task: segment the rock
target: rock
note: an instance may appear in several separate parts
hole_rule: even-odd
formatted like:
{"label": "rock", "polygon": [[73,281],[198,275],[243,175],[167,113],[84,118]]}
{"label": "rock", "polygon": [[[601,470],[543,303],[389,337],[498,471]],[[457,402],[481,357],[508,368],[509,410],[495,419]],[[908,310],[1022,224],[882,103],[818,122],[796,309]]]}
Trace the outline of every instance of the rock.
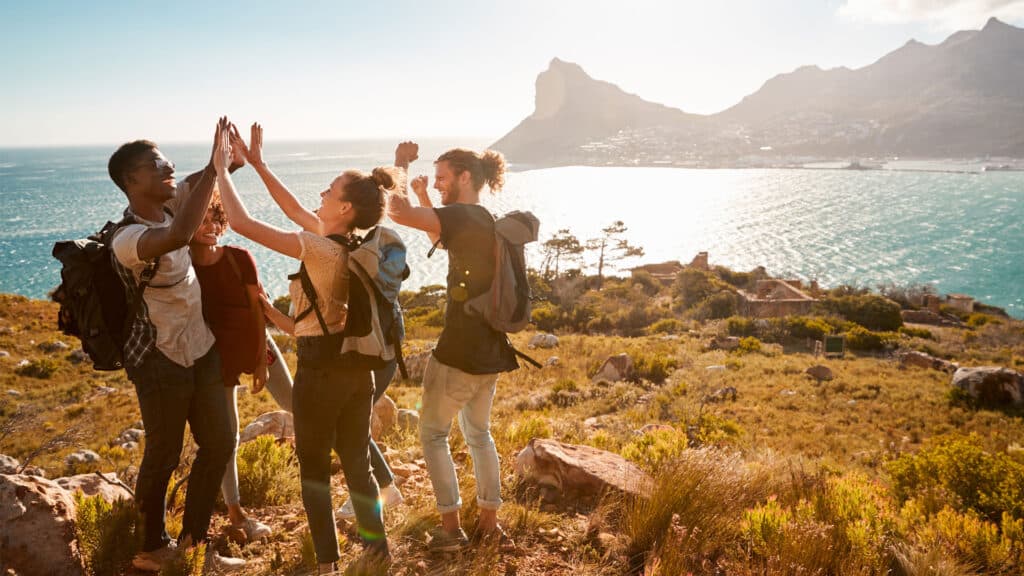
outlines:
{"label": "rock", "polygon": [[815,365],[805,370],[805,373],[813,378],[818,382],[826,381],[830,381],[834,378],[832,371],[828,367],[821,365]]}
{"label": "rock", "polygon": [[4,569],[19,574],[35,574],[51,576],[82,576],[83,569],[74,529],[75,505],[71,494],[54,482],[43,478],[20,475],[0,475],[0,560]]}
{"label": "rock", "polygon": [[605,427],[598,417],[589,417],[583,421],[583,426],[587,428],[597,430]]}
{"label": "rock", "polygon": [[545,362],[545,366],[558,366],[560,362],[560,360],[558,356],[550,356]]}
{"label": "rock", "polygon": [[79,450],[68,455],[65,459],[65,464],[72,466],[78,464],[99,462],[99,456],[96,452],[89,450]]}
{"label": "rock", "polygon": [[732,401],[736,401],[738,396],[738,392],[736,388],[731,386],[727,386],[718,389],[714,392],[703,397],[703,401],[706,403],[714,403],[723,401],[730,398]]}
{"label": "rock", "polygon": [[601,532],[595,537],[598,543],[602,549],[607,550],[611,549],[615,546],[618,541],[618,537],[616,535],[606,532]]}
{"label": "rock", "polygon": [[633,361],[627,354],[623,353],[615,356],[611,356],[606,360],[592,380],[597,381],[603,380],[611,382],[626,380],[633,376]]}
{"label": "rock", "polygon": [[548,395],[539,392],[533,394],[526,399],[519,401],[516,405],[516,409],[520,411],[525,410],[541,410],[547,407],[549,404]]}
{"label": "rock", "polygon": [[952,385],[957,387],[966,392],[973,398],[984,404],[1001,405],[1013,404],[1018,405],[1024,403],[1024,374],[1007,368],[989,366],[991,367],[958,368],[952,377]]}
{"label": "rock", "polygon": [[421,382],[424,375],[426,366],[432,354],[433,350],[427,350],[405,356],[403,359],[406,366],[410,381]]}
{"label": "rock", "polygon": [[397,425],[400,430],[418,431],[419,427],[420,417],[419,413],[415,410],[407,409],[399,409],[397,415]]}
{"label": "rock", "polygon": [[20,466],[20,462],[14,458],[0,453],[0,474],[15,474]]}
{"label": "rock", "polygon": [[554,334],[539,333],[530,338],[528,345],[529,348],[539,348],[548,349],[556,347],[559,345],[559,340]]}
{"label": "rock", "polygon": [[132,451],[138,449],[138,443],[133,441],[129,441],[119,445],[123,449],[127,451]]}
{"label": "rock", "polygon": [[0,358],[6,358],[10,357],[10,353],[8,351],[4,350],[0,350]]}
{"label": "rock", "polygon": [[28,476],[32,476],[42,478],[47,478],[47,474],[45,470],[40,467],[36,466],[26,466],[22,472],[22,474]]}
{"label": "rock", "polygon": [[50,353],[63,351],[70,350],[70,346],[62,341],[58,340],[50,342],[45,342],[38,344],[37,348],[45,352]]}
{"label": "rock", "polygon": [[707,350],[717,350],[732,351],[739,348],[740,338],[733,336],[716,336],[706,347]]}
{"label": "rock", "polygon": [[14,389],[10,389],[6,391],[7,395],[14,397],[18,397],[22,395],[23,394],[19,391]]}
{"label": "rock", "polygon": [[391,471],[396,477],[407,478],[419,472],[421,469],[414,464],[406,463],[399,463],[390,466]]}
{"label": "rock", "polygon": [[14,330],[10,327],[4,326],[6,327],[0,327],[0,336],[4,336],[13,334]]}
{"label": "rock", "polygon": [[276,439],[295,438],[294,426],[292,414],[282,410],[262,414],[254,421],[245,427],[240,435],[240,443],[248,442],[262,435],[273,435]]}
{"label": "rock", "polygon": [[916,351],[905,351],[898,354],[900,368],[915,367],[938,370],[952,373],[956,371],[959,366],[955,363],[920,352]]}
{"label": "rock", "polygon": [[30,365],[32,363],[27,359],[23,359],[16,364],[16,368],[22,368]]}
{"label": "rock", "polygon": [[145,437],[145,433],[143,429],[137,428],[128,428],[121,433],[111,444],[123,444],[129,442],[139,442]]}
{"label": "rock", "polygon": [[796,391],[788,389],[785,389],[780,391],[780,395],[785,396],[794,396],[798,393]]}
{"label": "rock", "polygon": [[97,394],[102,395],[106,395],[116,393],[118,390],[115,388],[107,386],[99,386],[96,390]]}
{"label": "rock", "polygon": [[397,406],[392,399],[385,394],[375,403],[371,417],[371,437],[375,440],[379,440],[386,434],[395,429],[397,422],[398,411]]}
{"label": "rock", "polygon": [[597,501],[606,490],[610,490],[643,496],[650,492],[652,480],[642,471],[619,455],[587,446],[566,444],[552,439],[533,438],[517,456],[515,467],[516,474],[558,490],[564,496],[573,496],[590,501]]}
{"label": "rock", "polygon": [[77,364],[87,360],[89,356],[80,348],[74,351],[70,354],[68,358],[72,363]]}
{"label": "rock", "polygon": [[[95,474],[89,473],[59,478],[53,481],[66,490],[73,493],[77,490],[88,496],[100,495],[108,502],[113,503],[116,499],[132,500],[132,494],[122,486],[101,479]],[[114,483],[118,480],[116,473],[111,472],[102,474]]]}
{"label": "rock", "polygon": [[240,546],[244,546],[248,541],[248,536],[243,528],[234,526],[229,523],[223,527],[223,532],[227,539]]}
{"label": "rock", "polygon": [[724,365],[710,365],[705,368],[705,370],[710,373],[721,373],[727,371],[727,367]]}

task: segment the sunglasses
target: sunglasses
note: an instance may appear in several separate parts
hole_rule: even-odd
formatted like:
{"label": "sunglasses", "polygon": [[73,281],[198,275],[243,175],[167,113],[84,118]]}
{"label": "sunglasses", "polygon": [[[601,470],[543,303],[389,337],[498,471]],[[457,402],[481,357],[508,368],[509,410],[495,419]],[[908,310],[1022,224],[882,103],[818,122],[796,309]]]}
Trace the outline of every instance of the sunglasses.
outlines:
{"label": "sunglasses", "polygon": [[136,165],[135,168],[149,167],[153,167],[156,171],[161,172],[167,170],[168,168],[173,171],[175,168],[175,164],[171,161],[161,156],[152,159],[148,161],[145,161]]}

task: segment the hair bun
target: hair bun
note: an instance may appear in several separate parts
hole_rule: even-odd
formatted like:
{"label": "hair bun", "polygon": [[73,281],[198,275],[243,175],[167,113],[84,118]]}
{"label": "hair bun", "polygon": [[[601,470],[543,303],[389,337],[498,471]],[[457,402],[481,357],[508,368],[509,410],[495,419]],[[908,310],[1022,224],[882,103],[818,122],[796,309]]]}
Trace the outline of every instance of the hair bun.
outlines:
{"label": "hair bun", "polygon": [[506,163],[504,157],[500,152],[493,150],[486,150],[481,157],[481,162],[484,178],[491,190],[496,192],[502,189],[505,179]]}

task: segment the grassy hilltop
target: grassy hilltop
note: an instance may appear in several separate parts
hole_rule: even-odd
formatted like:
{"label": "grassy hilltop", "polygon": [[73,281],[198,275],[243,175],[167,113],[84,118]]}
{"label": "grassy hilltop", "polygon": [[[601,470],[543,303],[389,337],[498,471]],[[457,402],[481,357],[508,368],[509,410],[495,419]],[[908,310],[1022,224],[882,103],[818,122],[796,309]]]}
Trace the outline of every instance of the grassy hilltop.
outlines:
{"label": "grassy hilltop", "polygon": [[[960,316],[961,328],[903,324],[899,309],[913,307],[921,289],[886,287],[883,295],[849,287],[817,292],[818,301],[810,315],[757,321],[737,316],[738,288],[751,286],[763,273],[687,269],[663,281],[641,271],[629,279],[570,276],[535,276],[535,326],[559,337],[557,348],[527,350],[533,330],[512,336],[514,344],[541,362],[559,358],[541,370],[528,367],[500,377],[492,425],[503,469],[502,521],[515,541],[515,548],[477,547],[453,556],[429,555],[423,531],[438,521],[416,431],[399,428],[384,439],[389,460],[401,472],[405,505],[385,511],[398,574],[888,574],[1017,574],[1024,571],[1024,422],[1021,409],[980,405],[951,387],[948,372],[899,365],[896,350],[917,350],[967,366],[998,365],[1021,371],[1024,364],[1024,324],[988,307]],[[73,355],[78,343],[56,332],[55,304],[0,295],[0,369],[0,452],[44,469],[50,478],[89,471],[119,472],[131,485],[142,451],[112,446],[111,441],[140,420],[133,388],[122,372],[96,372]],[[312,564],[291,446],[257,440],[241,449],[243,501],[253,516],[275,527],[271,541],[238,546],[223,535],[223,508],[213,524],[214,545],[251,560],[243,574],[308,574]],[[515,455],[535,436],[592,446],[622,455],[653,475],[654,487],[650,499],[607,498],[596,505],[557,499],[514,477]],[[430,347],[440,328],[443,288],[429,287],[403,295],[409,324],[408,355]],[[455,427],[452,450],[458,464],[468,528],[476,518],[471,460]],[[616,383],[591,379],[606,358],[627,353],[636,368],[634,378]],[[815,358],[807,343],[827,334],[845,334],[849,351],[840,359]],[[242,426],[276,407],[267,393],[239,395]],[[387,392],[400,408],[419,408],[419,383],[399,380]],[[93,510],[80,519],[79,531],[102,531],[118,513]],[[66,455],[85,447],[101,455],[98,463],[68,465]],[[820,382],[804,372],[818,363],[830,368],[834,378]],[[741,338],[733,350],[713,349],[712,342],[730,335]],[[357,557],[361,547],[351,542],[343,550],[343,562]],[[288,362],[294,367],[293,343],[281,336]],[[170,515],[172,529],[181,513],[180,491]],[[334,483],[341,504],[345,485],[339,471]],[[339,529],[353,538],[352,525],[339,521]],[[114,554],[101,546],[92,557]]]}

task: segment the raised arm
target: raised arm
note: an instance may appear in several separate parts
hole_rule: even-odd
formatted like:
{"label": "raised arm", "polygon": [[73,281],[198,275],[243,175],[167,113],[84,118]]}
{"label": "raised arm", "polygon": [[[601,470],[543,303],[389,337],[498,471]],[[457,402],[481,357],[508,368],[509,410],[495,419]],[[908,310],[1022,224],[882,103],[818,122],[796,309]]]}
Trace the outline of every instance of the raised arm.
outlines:
{"label": "raised arm", "polygon": [[201,171],[195,173],[186,178],[188,191],[183,201],[178,206],[171,225],[167,227],[149,228],[140,236],[137,246],[139,260],[150,260],[187,245],[204,218],[211,198],[216,180],[214,160],[219,154],[224,141],[223,136],[228,133],[228,123],[226,117],[222,117],[218,122],[215,132],[214,144],[210,163]]}
{"label": "raised arm", "polygon": [[306,209],[269,168],[262,156],[263,129],[258,123],[254,123],[251,128],[250,144],[247,148],[236,128],[232,127],[231,136],[231,145],[241,148],[243,154],[256,171],[275,202],[287,216],[291,220],[305,230],[316,234],[320,234],[320,222],[315,213]]}
{"label": "raised arm", "polygon": [[215,156],[214,162],[221,199],[231,228],[243,236],[282,254],[298,259],[301,255],[301,245],[297,236],[251,217],[238,195],[227,168],[231,155],[228,132],[225,128],[222,138],[222,148]]}
{"label": "raised arm", "polygon": [[413,207],[407,195],[401,194],[391,194],[389,199],[388,212],[389,217],[396,223],[425,231],[432,244],[436,244],[440,236],[441,229],[439,221],[426,190],[428,181],[426,176],[419,176],[412,180],[411,186],[420,203],[420,207]]}

